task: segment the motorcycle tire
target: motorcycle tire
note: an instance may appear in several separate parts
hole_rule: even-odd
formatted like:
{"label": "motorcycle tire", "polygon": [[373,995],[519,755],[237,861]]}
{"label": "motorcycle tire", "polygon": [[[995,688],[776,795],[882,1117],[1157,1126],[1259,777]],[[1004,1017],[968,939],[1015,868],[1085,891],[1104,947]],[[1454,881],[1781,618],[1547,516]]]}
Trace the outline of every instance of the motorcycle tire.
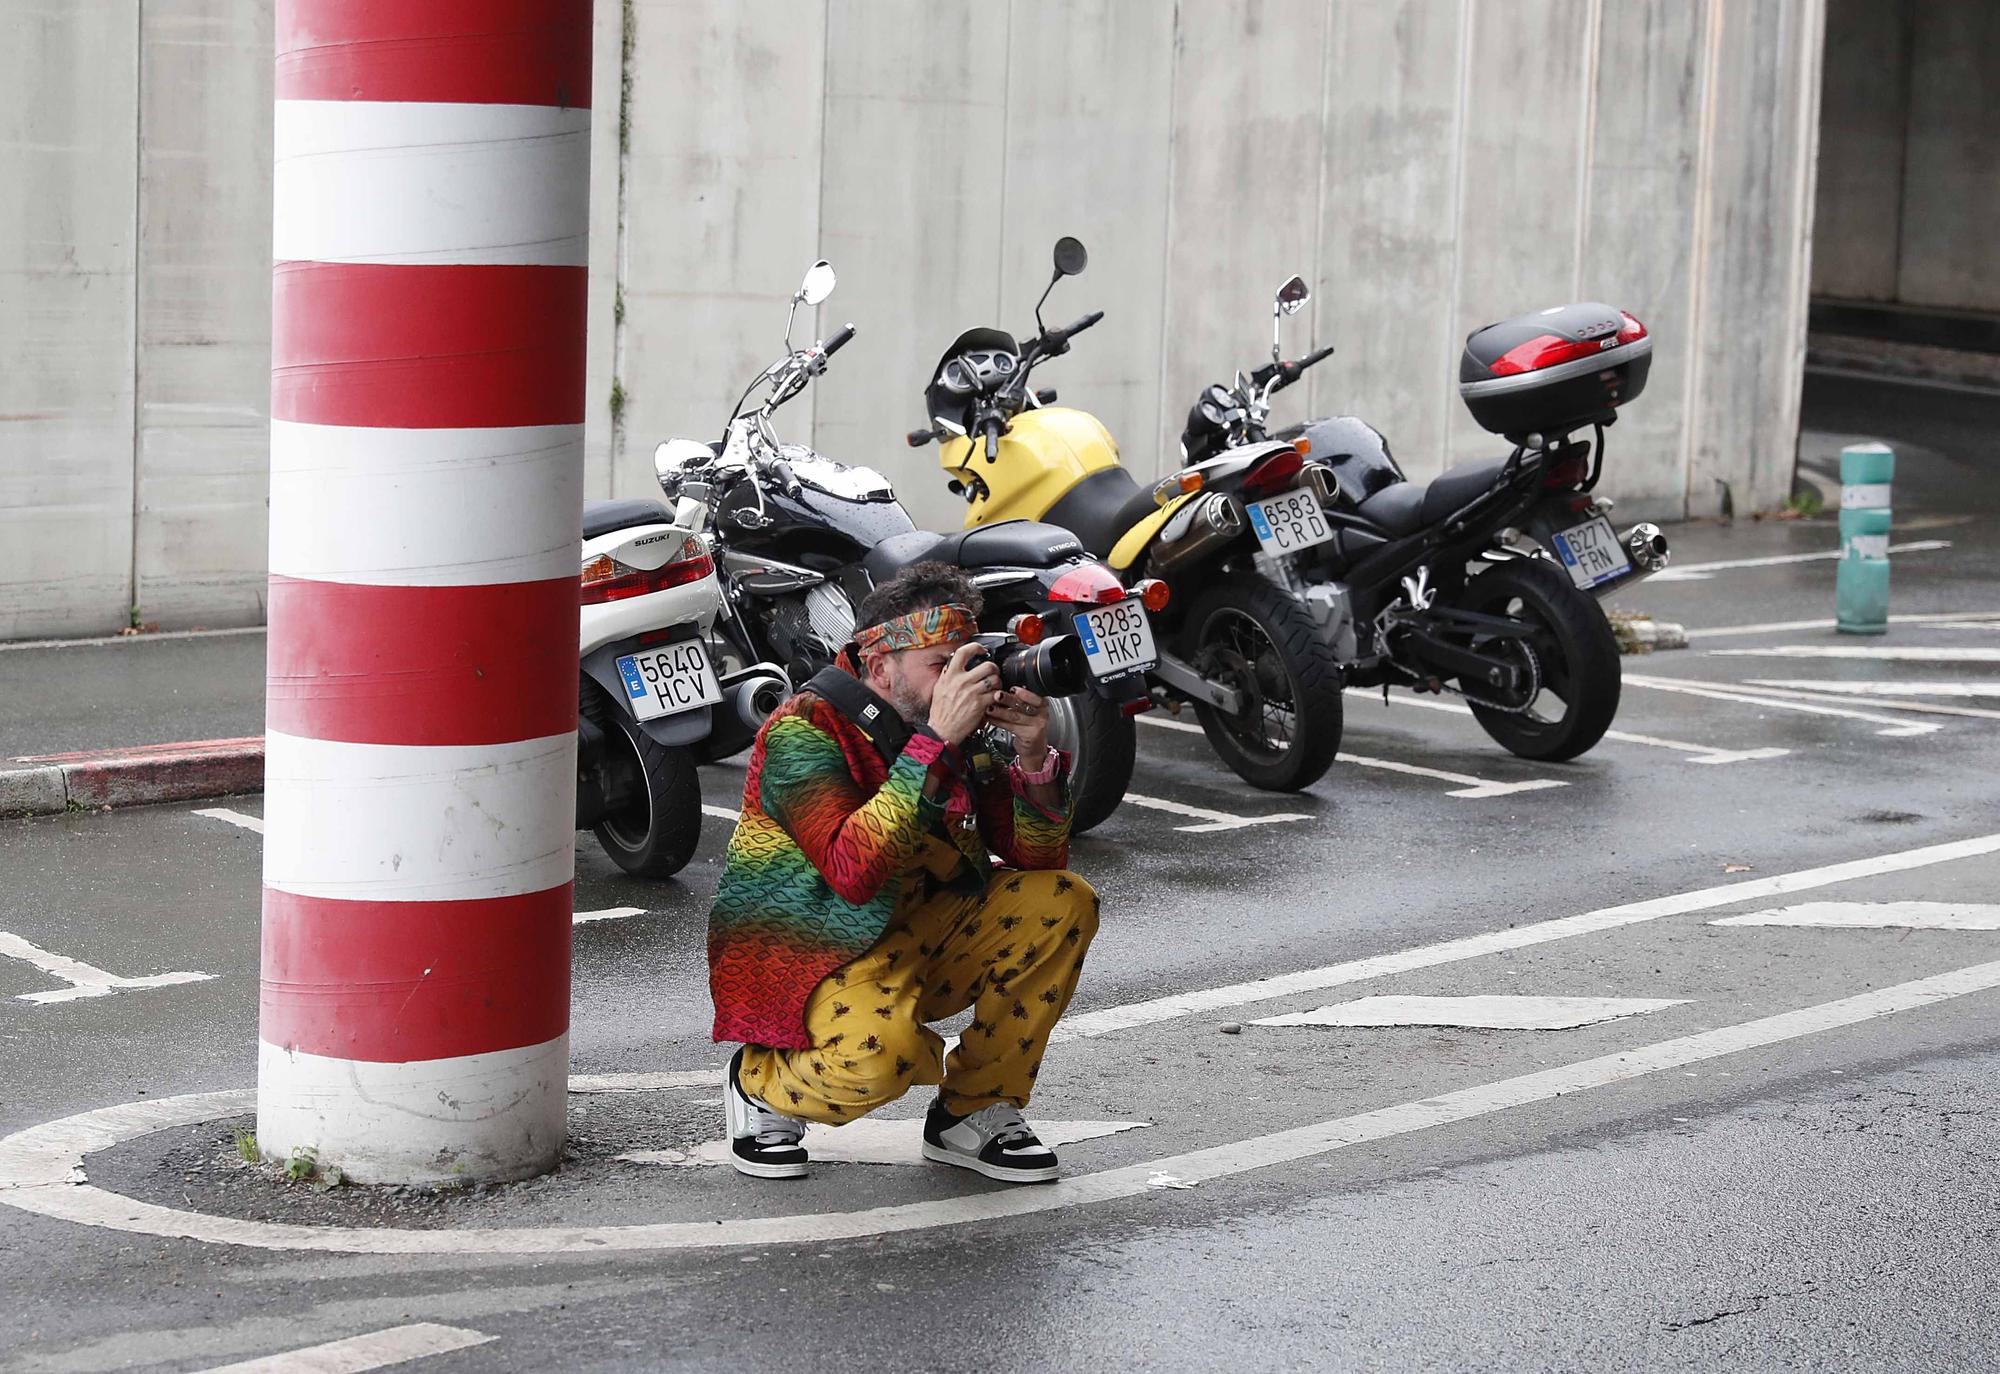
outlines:
{"label": "motorcycle tire", "polygon": [[641,801],[593,826],[593,833],[614,863],[633,877],[664,878],[679,872],[691,859],[699,841],[702,821],[700,786],[694,756],[687,748],[662,746],[648,736],[635,721],[621,715],[610,726],[635,753],[643,779]]}
{"label": "motorcycle tire", "polygon": [[1071,834],[1083,834],[1104,821],[1118,808],[1130,783],[1136,760],[1136,724],[1116,704],[1090,693],[1050,699],[1050,743],[1070,754]]}
{"label": "motorcycle tire", "polygon": [[[1254,737],[1246,718],[1231,717],[1205,703],[1195,702],[1196,715],[1213,748],[1228,766],[1253,787],[1270,791],[1299,791],[1320,779],[1334,761],[1343,729],[1342,676],[1332,650],[1312,615],[1292,596],[1264,578],[1238,575],[1224,579],[1196,597],[1180,637],[1198,671],[1250,695],[1257,722]],[[1267,699],[1289,701],[1292,724],[1288,739],[1273,741],[1264,710]]]}
{"label": "motorcycle tire", "polygon": [[[1616,638],[1595,597],[1578,589],[1553,563],[1538,559],[1513,559],[1494,565],[1468,581],[1461,605],[1476,613],[1508,616],[1526,621],[1542,630],[1536,658],[1542,685],[1527,712],[1511,712],[1469,701],[1473,715],[1495,741],[1517,756],[1540,761],[1565,761],[1581,756],[1601,740],[1617,713],[1622,685],[1622,669]],[[1545,698],[1562,706],[1560,714],[1548,715]]]}

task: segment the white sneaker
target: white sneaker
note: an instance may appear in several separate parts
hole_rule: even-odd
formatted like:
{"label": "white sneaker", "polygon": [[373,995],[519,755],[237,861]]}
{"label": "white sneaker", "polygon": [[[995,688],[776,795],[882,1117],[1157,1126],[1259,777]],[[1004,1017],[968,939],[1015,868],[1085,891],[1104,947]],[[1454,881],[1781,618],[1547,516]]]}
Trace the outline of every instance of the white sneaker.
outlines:
{"label": "white sneaker", "polygon": [[1041,1143],[1015,1106],[999,1102],[965,1116],[956,1118],[935,1101],[925,1119],[922,1153],[928,1159],[975,1171],[993,1179],[1018,1183],[1053,1181],[1059,1174],[1056,1153]]}
{"label": "white sneaker", "polygon": [[801,1143],[807,1123],[781,1114],[748,1095],[741,1087],[738,1075],[744,1051],[739,1047],[725,1073],[726,1134],[731,1154],[731,1163],[739,1173],[758,1178],[794,1178],[806,1176],[809,1155]]}

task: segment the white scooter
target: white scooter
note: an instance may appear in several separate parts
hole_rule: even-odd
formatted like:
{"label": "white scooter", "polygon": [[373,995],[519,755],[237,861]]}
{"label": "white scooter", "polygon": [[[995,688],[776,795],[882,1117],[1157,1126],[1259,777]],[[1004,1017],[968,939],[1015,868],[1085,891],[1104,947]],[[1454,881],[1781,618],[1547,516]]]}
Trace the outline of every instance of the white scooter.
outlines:
{"label": "white scooter", "polygon": [[761,720],[791,689],[781,670],[762,663],[719,679],[704,644],[724,603],[709,543],[703,532],[675,522],[660,502],[644,499],[585,503],[582,543],[577,828],[591,828],[610,858],[629,874],[652,878],[670,876],[688,863],[698,843],[703,813],[693,747],[710,734],[718,708],[731,720]]}

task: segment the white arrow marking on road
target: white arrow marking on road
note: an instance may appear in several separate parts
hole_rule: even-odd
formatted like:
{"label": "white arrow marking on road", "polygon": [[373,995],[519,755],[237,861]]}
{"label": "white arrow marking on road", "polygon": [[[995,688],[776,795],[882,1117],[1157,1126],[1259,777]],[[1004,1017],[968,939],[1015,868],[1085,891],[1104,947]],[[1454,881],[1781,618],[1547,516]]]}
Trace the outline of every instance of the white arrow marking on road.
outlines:
{"label": "white arrow marking on road", "polygon": [[[1609,729],[1602,738],[1687,754],[1690,762],[1709,765],[1726,764],[1787,756],[1791,750],[1778,747],[1731,750],[1705,745]],[[1471,717],[1472,713],[1469,707],[1457,703],[1425,699],[1410,694],[1399,694],[1393,699],[1400,704]],[[1363,688],[1347,688],[1346,695],[1379,700],[1377,693]]]}
{"label": "white arrow marking on road", "polygon": [[1720,649],[1707,651],[1713,656],[1809,658],[1865,660],[1882,661],[2000,663],[2000,648],[1983,647],[1815,645],[1781,645],[1754,649]]}
{"label": "white arrow marking on road", "polygon": [[1724,917],[1708,922],[1717,926],[1782,926],[1872,929],[2000,930],[2000,904],[1899,901],[1895,902],[1813,902]]}
{"label": "white arrow marking on road", "polygon": [[[1721,571],[1776,566],[1821,561],[1836,561],[1842,556],[1842,550],[1836,549],[1811,553],[1720,561],[1672,566],[1651,576],[1650,581],[1656,584],[1678,581],[1707,580],[1715,573]],[[1888,546],[1889,553],[1909,553],[1947,549],[1953,546],[1949,540],[1923,540]]]}
{"label": "white arrow marking on road", "polygon": [[2000,681],[1909,682],[1779,679],[1751,679],[1751,685],[1771,688],[1865,696],[1924,696],[1982,698],[2000,697]]}
{"label": "white arrow marking on road", "polygon": [[264,833],[264,821],[260,818],[226,808],[206,808],[193,811],[193,815],[222,821],[259,834]]}
{"label": "white arrow marking on road", "polygon": [[1686,999],[1620,999],[1579,997],[1482,995],[1456,997],[1374,996],[1306,1011],[1259,1019],[1251,1023],[1260,1026],[1435,1027],[1522,1030],[1569,1029],[1642,1014],[1685,1003]]}
{"label": "white arrow marking on road", "polygon": [[[864,1118],[836,1127],[810,1123],[803,1143],[814,1162],[835,1162],[886,1165],[927,1165],[922,1152],[922,1118]],[[1055,1147],[1148,1127],[1153,1123],[1138,1121],[1037,1121],[1031,1123],[1043,1144]],[[728,1163],[729,1147],[724,1141],[711,1140],[690,1151],[668,1149],[628,1152],[617,1157],[628,1162],[683,1167],[706,1167]]]}
{"label": "white arrow marking on road", "polygon": [[430,1323],[416,1323],[205,1370],[199,1374],[355,1374],[487,1343],[498,1338],[469,1329]]}
{"label": "white arrow marking on road", "polygon": [[1874,732],[1883,737],[1906,737],[1934,733],[1942,727],[1929,722],[1910,722],[1878,714],[1766,694],[1752,695],[1690,682],[1685,680],[1626,674],[1623,679],[1626,685],[1809,714],[1858,720],[1887,727]]}
{"label": "white arrow marking on road", "polygon": [[1312,820],[1311,816],[1298,813],[1277,813],[1260,816],[1241,816],[1129,792],[1123,796],[1123,801],[1140,807],[1197,819],[1205,823],[1174,827],[1178,831],[1196,833],[1218,832],[1265,824]]}
{"label": "white arrow marking on road", "polygon": [[217,975],[199,972],[178,972],[131,978],[116,975],[80,961],[45,950],[14,934],[0,931],[0,955],[26,962],[52,977],[71,984],[69,988],[17,995],[17,1000],[38,1004],[51,1004],[107,996],[119,990],[160,987],[210,980]]}

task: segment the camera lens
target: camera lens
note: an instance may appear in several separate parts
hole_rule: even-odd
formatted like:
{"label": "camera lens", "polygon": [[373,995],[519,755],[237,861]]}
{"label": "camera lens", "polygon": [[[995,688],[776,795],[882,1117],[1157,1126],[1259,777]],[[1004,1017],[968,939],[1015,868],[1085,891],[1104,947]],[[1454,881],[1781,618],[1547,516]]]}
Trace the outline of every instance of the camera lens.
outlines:
{"label": "camera lens", "polygon": [[1072,635],[1061,635],[1030,647],[1015,640],[995,655],[1003,686],[1023,688],[1043,697],[1062,697],[1082,692],[1089,687],[1089,672],[1086,656],[1078,639]]}

